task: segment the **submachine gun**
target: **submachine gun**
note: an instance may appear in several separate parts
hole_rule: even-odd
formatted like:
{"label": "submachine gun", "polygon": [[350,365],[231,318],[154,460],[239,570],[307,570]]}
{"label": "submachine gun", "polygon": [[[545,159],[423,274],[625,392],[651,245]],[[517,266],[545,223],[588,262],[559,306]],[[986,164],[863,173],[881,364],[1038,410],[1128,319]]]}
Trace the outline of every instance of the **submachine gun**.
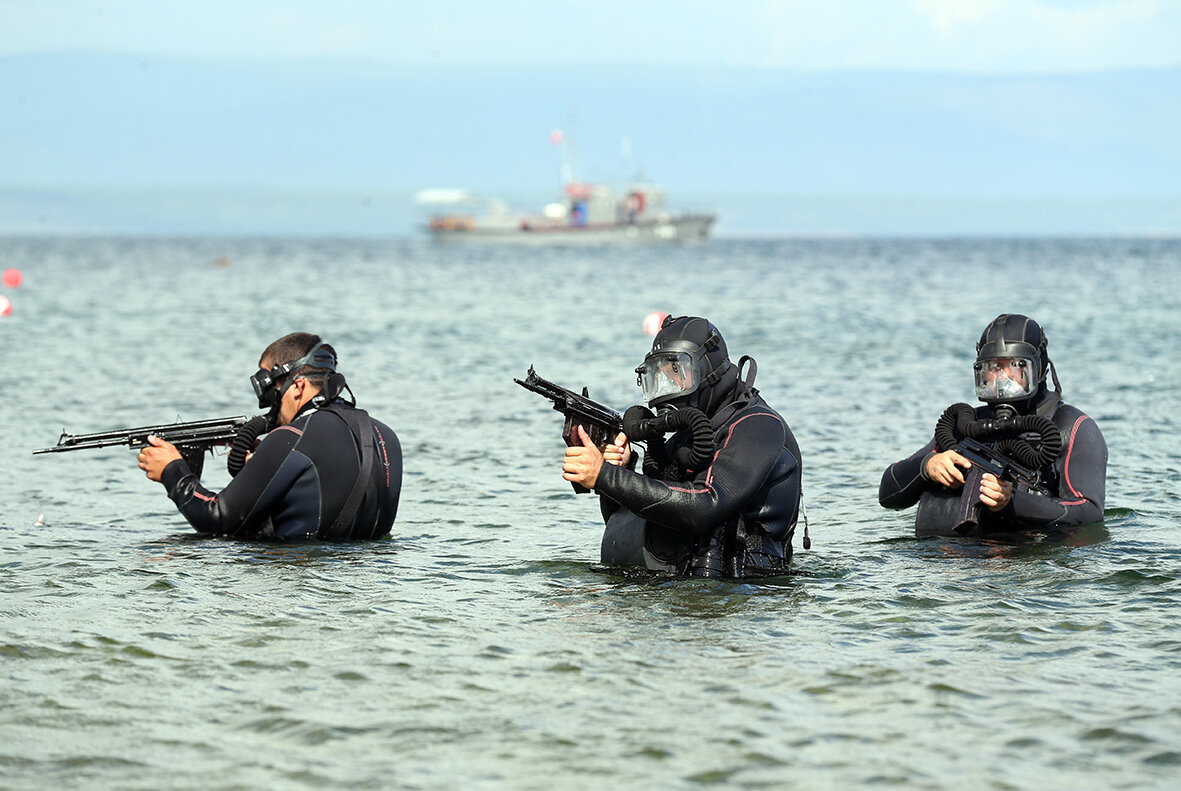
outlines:
{"label": "submachine gun", "polygon": [[966,473],[952,529],[961,536],[971,532],[979,525],[982,505],[978,497],[982,476],[988,473],[1012,483],[1019,492],[1034,489],[1039,485],[1038,469],[1057,458],[1063,447],[1062,436],[1053,422],[1044,416],[1033,415],[1019,416],[1009,407],[998,407],[996,418],[977,420],[971,406],[962,403],[949,406],[936,424],[935,437],[939,451],[954,449],[973,463]]}
{"label": "submachine gun", "polygon": [[[612,442],[623,429],[623,416],[612,409],[589,398],[586,386],[581,395],[538,376],[531,365],[524,380],[513,378],[517,384],[550,400],[555,410],[563,413],[565,420],[561,435],[568,446],[582,446],[577,430],[580,426],[586,431],[593,443],[601,449]],[[576,494],[590,491],[579,484],[571,482]]]}
{"label": "submachine gun", "polygon": [[53,453],[125,445],[138,450],[149,445],[146,437],[154,435],[176,446],[193,473],[200,478],[203,469],[204,453],[216,446],[229,444],[248,419],[243,416],[158,425],[87,434],[70,434],[63,431],[56,446],[34,450],[34,454]]}
{"label": "submachine gun", "polygon": [[983,475],[990,473],[999,479],[1011,482],[1020,490],[1028,490],[1038,484],[1037,472],[1016,462],[975,439],[962,438],[955,449],[973,463],[965,475],[965,481],[957,509],[953,529],[960,534],[967,534],[978,525],[983,504],[978,496]]}

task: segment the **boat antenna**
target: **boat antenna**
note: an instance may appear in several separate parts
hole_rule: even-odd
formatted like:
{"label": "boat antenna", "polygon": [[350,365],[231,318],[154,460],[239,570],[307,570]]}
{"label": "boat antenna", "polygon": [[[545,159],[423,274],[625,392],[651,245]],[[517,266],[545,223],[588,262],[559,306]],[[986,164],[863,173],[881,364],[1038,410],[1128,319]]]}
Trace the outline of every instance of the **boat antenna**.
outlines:
{"label": "boat antenna", "polygon": [[564,160],[562,170],[562,185],[570,184],[576,180],[575,172],[576,152],[575,144],[577,115],[575,109],[570,109],[568,113],[567,126],[567,133],[564,140]]}
{"label": "boat antenna", "polygon": [[623,176],[625,182],[632,178],[631,162],[632,154],[632,141],[630,135],[625,135],[621,140],[621,148],[620,153]]}

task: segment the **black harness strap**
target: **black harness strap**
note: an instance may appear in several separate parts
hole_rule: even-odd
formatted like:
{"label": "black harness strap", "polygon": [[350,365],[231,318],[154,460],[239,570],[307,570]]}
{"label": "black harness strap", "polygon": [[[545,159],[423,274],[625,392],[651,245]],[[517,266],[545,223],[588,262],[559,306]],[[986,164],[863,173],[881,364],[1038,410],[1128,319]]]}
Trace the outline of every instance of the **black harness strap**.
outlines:
{"label": "black harness strap", "polygon": [[[740,358],[738,365],[739,373],[739,378],[743,380],[749,387],[753,389],[754,384],[757,373],[757,363],[750,355],[745,355]],[[749,363],[749,376],[744,379],[742,373],[743,367],[745,363]]]}
{"label": "black harness strap", "polygon": [[327,538],[351,540],[356,516],[372,475],[375,455],[373,447],[373,423],[367,412],[356,408],[342,409],[327,407],[320,410],[334,414],[346,424],[358,445],[360,453],[360,467],[357,479],[343,507],[328,532]]}

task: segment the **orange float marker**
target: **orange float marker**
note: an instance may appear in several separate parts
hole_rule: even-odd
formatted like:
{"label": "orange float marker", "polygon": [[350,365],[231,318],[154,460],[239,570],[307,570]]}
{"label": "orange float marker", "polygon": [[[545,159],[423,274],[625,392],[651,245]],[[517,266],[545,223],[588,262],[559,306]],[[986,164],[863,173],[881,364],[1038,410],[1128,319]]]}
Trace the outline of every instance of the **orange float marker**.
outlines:
{"label": "orange float marker", "polygon": [[660,330],[662,323],[670,315],[662,311],[654,311],[646,316],[643,323],[643,330],[648,335],[656,335]]}

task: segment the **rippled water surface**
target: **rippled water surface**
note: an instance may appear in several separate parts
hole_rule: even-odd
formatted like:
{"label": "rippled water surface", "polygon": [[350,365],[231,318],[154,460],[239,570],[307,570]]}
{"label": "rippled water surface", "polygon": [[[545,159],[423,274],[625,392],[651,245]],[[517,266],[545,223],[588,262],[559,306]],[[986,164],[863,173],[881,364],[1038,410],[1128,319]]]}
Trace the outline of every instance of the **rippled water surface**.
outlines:
{"label": "rippled water surface", "polygon": [[[417,241],[0,240],[0,267],[20,267],[25,285],[4,291],[16,309],[0,322],[4,376],[0,495],[0,788],[854,788],[1173,788],[1181,771],[1181,498],[1180,409],[1181,241],[719,241],[693,248],[557,251],[445,247]],[[534,362],[541,374],[622,409],[639,398],[632,371],[648,347],[640,321],[655,309],[711,316],[734,354],[758,359],[760,390],[791,424],[802,446],[812,550],[796,552],[797,576],[757,584],[620,578],[595,571],[601,528],[593,496],[576,497],[560,477],[560,416],[511,381]],[[255,412],[247,380],[265,343],[295,328],[321,332],[334,342],[360,403],[399,431],[407,459],[401,512],[390,540],[355,546],[246,544],[193,538],[159,486],[144,479],[126,448],[32,457],[64,428],[74,432]],[[1106,523],[1063,535],[1031,535],[1008,544],[913,538],[913,512],[884,512],[875,501],[881,469],[922,445],[947,404],[970,399],[974,339],[993,315],[1013,311],[1041,319],[1068,398],[1099,421],[1110,450]],[[221,457],[206,463],[206,483],[218,488],[229,480]]]}

